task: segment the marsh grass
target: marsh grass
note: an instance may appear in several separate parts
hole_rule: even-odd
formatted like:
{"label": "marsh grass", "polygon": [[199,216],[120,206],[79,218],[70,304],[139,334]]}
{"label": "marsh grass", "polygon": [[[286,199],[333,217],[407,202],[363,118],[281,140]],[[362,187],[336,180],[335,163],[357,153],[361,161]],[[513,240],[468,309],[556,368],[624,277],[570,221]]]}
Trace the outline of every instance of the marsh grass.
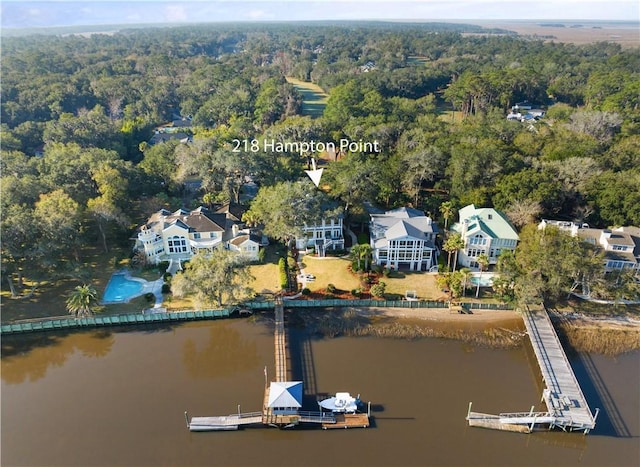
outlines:
{"label": "marsh grass", "polygon": [[640,349],[640,329],[636,328],[625,329],[619,327],[587,326],[583,325],[577,326],[573,324],[565,322],[560,322],[557,326],[559,337],[567,342],[572,349],[578,352],[582,352],[597,353],[608,356],[613,356]]}
{"label": "marsh grass", "polygon": [[358,337],[370,336],[377,337],[403,339],[416,339],[430,337],[459,340],[466,343],[497,348],[513,348],[522,344],[523,334],[502,328],[466,329],[453,325],[441,326],[434,326],[426,321],[419,322],[382,316],[365,316],[352,309],[325,310],[320,309],[310,310],[299,310],[289,316],[289,325],[306,329],[310,334],[330,338],[341,336]]}

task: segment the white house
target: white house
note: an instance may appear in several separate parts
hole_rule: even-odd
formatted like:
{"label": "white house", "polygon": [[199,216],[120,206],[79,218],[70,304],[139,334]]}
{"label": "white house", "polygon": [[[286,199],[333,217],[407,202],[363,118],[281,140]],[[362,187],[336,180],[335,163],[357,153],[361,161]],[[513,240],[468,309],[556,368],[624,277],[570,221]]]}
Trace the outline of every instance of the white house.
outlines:
{"label": "white house", "polygon": [[438,252],[435,241],[438,230],[437,226],[430,217],[425,216],[424,212],[410,208],[401,208],[389,211],[382,214],[370,214],[370,244],[373,251],[373,260],[375,264],[396,269],[403,267],[413,271],[430,270],[437,262],[437,256]]}
{"label": "white house", "polygon": [[149,262],[156,264],[162,261],[182,261],[187,260],[197,253],[213,252],[213,248],[222,247],[242,253],[253,259],[258,259],[259,247],[263,244],[261,237],[247,230],[240,230],[239,223],[234,223],[228,212],[213,212],[202,206],[194,210],[189,211],[182,209],[173,212],[163,209],[153,214],[144,225],[140,227],[136,239],[135,250],[144,252]]}
{"label": "white house", "polygon": [[509,250],[515,250],[519,237],[515,229],[502,213],[492,208],[477,208],[472,204],[459,210],[459,222],[452,225],[451,230],[460,234],[465,246],[458,252],[458,263],[463,266],[475,269],[479,267],[477,257],[483,254],[487,255],[489,259],[489,264],[496,264],[498,256],[503,252]]}
{"label": "white house", "polygon": [[339,215],[332,218],[324,218],[318,223],[311,225],[305,223],[301,230],[305,233],[302,237],[296,239],[296,248],[301,251],[305,251],[311,248],[315,249],[319,257],[324,257],[327,250],[340,250],[344,249],[343,223],[343,216]]}
{"label": "white house", "polygon": [[579,237],[585,241],[600,248],[604,251],[605,263],[605,272],[608,272],[630,268],[634,269],[636,276],[640,277],[640,227],[621,227],[613,229],[601,229],[591,228],[586,224],[543,219],[537,228],[542,229],[549,225],[555,226],[561,230],[569,232],[574,237]]}
{"label": "white house", "polygon": [[262,241],[262,237],[248,230],[241,230],[227,244],[229,249],[232,251],[237,251],[251,261],[257,261],[259,258],[259,252]]}

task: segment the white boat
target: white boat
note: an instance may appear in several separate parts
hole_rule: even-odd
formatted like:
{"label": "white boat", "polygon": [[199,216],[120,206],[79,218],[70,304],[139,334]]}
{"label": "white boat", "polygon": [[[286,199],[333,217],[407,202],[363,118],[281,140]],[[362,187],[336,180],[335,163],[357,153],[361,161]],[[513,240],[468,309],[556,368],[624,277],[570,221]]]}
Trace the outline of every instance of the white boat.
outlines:
{"label": "white boat", "polygon": [[360,402],[359,396],[355,398],[351,396],[349,392],[337,392],[335,396],[326,399],[319,402],[320,407],[326,410],[329,410],[335,413],[355,413],[358,409]]}

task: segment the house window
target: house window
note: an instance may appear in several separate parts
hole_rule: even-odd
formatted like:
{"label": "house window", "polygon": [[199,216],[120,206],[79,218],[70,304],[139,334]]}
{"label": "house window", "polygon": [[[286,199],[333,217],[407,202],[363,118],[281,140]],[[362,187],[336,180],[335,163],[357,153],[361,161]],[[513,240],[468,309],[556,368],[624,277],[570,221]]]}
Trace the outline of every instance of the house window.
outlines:
{"label": "house window", "polygon": [[388,254],[387,250],[380,250],[378,254],[379,258],[382,259],[387,259],[388,255]]}
{"label": "house window", "polygon": [[196,239],[196,240],[201,238],[201,234],[197,232],[195,233],[194,234],[194,239]]}
{"label": "house window", "polygon": [[168,238],[169,253],[187,253],[187,243],[185,238],[183,237],[174,236],[169,239]]}
{"label": "house window", "polygon": [[486,238],[479,234],[477,234],[470,238],[469,243],[473,245],[486,245]]}
{"label": "house window", "polygon": [[217,233],[213,232],[210,232],[210,238],[217,238]]}
{"label": "house window", "polygon": [[618,245],[613,245],[613,250],[616,251],[626,251],[626,246]]}

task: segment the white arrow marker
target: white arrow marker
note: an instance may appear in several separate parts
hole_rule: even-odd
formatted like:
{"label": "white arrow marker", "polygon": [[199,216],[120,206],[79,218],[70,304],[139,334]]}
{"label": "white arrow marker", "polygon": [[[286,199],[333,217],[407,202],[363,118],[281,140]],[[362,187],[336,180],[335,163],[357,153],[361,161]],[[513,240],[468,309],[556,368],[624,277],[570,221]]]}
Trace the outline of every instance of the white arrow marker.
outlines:
{"label": "white arrow marker", "polygon": [[305,171],[317,188],[319,186],[320,180],[324,169],[323,168],[317,169],[316,167],[316,163],[314,158],[311,159],[312,166],[312,170],[305,170]]}

